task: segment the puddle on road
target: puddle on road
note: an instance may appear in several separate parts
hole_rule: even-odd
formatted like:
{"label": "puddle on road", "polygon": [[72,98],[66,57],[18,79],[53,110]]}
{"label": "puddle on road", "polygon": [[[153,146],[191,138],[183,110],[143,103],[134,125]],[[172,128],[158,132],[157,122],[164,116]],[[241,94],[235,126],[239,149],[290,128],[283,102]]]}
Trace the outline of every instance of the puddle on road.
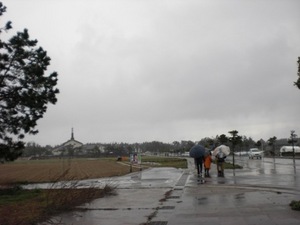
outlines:
{"label": "puddle on road", "polygon": [[197,197],[194,198],[193,205],[196,207],[202,207],[204,206],[209,208],[213,208],[216,206],[223,208],[237,207],[235,206],[241,207],[245,206],[249,207],[254,206],[259,204],[274,205],[288,205],[294,195],[283,193],[275,192],[261,191],[241,190],[237,190],[236,193],[231,193],[232,191],[231,189],[227,194],[222,192],[223,193],[209,193],[211,194],[205,193],[205,195],[200,193]]}

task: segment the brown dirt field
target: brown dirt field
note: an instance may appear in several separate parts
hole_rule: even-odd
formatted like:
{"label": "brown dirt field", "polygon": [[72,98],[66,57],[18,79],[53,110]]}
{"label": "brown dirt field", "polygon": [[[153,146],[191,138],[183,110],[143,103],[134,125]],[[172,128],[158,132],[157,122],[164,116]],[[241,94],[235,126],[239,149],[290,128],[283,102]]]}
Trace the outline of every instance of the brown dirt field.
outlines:
{"label": "brown dirt field", "polygon": [[[37,160],[33,161],[27,160],[18,160],[14,162],[4,164],[0,164],[0,184],[20,183],[25,182],[43,182],[54,181],[58,179],[64,173],[68,170],[67,176],[64,176],[64,180],[75,180],[108,177],[118,176],[128,174],[130,171],[130,167],[119,162],[115,160],[101,159],[54,159],[52,160]],[[133,168],[133,171],[138,171],[139,168]]]}

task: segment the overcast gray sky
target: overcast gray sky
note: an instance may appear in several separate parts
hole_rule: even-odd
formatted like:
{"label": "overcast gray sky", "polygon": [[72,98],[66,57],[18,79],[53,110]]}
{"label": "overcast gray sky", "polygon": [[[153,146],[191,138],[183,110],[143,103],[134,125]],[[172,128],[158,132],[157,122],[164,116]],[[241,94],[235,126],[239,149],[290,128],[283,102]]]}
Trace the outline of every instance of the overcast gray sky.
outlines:
{"label": "overcast gray sky", "polygon": [[262,138],[266,140],[274,136],[278,138],[288,138],[292,129],[300,136],[299,118],[300,100],[300,91],[292,84],[297,78],[297,59],[300,54],[300,0],[125,0],[2,0],[7,9],[4,19],[13,21],[14,30],[9,34],[28,28],[31,38],[36,39],[52,59],[48,73],[58,71],[60,92],[57,105],[50,105],[44,117],[38,123],[39,134],[27,137],[25,141],[33,141],[42,145],[54,145],[63,143],[70,138],[71,128],[74,128],[75,138],[84,143],[133,142],[156,141],[169,142],[185,140],[197,141],[205,137],[214,137],[235,129],[242,135],[258,140]]}

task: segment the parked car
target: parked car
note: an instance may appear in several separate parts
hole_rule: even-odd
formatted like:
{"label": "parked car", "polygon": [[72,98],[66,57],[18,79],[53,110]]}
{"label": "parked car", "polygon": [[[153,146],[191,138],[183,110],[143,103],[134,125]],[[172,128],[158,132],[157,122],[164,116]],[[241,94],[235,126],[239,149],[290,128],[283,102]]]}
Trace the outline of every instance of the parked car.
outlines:
{"label": "parked car", "polygon": [[262,157],[263,152],[261,151],[257,148],[251,148],[248,152],[249,159],[258,158],[256,159],[261,159]]}

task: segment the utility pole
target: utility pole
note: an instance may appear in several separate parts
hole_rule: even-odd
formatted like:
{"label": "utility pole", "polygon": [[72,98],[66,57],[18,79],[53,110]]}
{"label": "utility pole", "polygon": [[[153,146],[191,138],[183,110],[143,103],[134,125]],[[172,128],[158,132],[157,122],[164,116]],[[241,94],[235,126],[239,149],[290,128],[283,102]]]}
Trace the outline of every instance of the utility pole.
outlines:
{"label": "utility pole", "polygon": [[297,142],[296,137],[298,136],[296,135],[294,130],[291,130],[290,141],[292,143],[293,153],[293,160],[294,172],[296,172],[296,167],[295,158],[295,154],[294,143]]}
{"label": "utility pole", "polygon": [[264,161],[264,150],[263,139],[260,140],[261,145],[262,157],[263,163]]}
{"label": "utility pole", "polygon": [[233,159],[233,171],[235,176],[235,150],[235,148],[236,146],[241,143],[242,139],[242,137],[238,135],[238,131],[234,130],[227,132],[229,133],[233,136],[229,138],[229,142],[230,141],[232,145]]}

